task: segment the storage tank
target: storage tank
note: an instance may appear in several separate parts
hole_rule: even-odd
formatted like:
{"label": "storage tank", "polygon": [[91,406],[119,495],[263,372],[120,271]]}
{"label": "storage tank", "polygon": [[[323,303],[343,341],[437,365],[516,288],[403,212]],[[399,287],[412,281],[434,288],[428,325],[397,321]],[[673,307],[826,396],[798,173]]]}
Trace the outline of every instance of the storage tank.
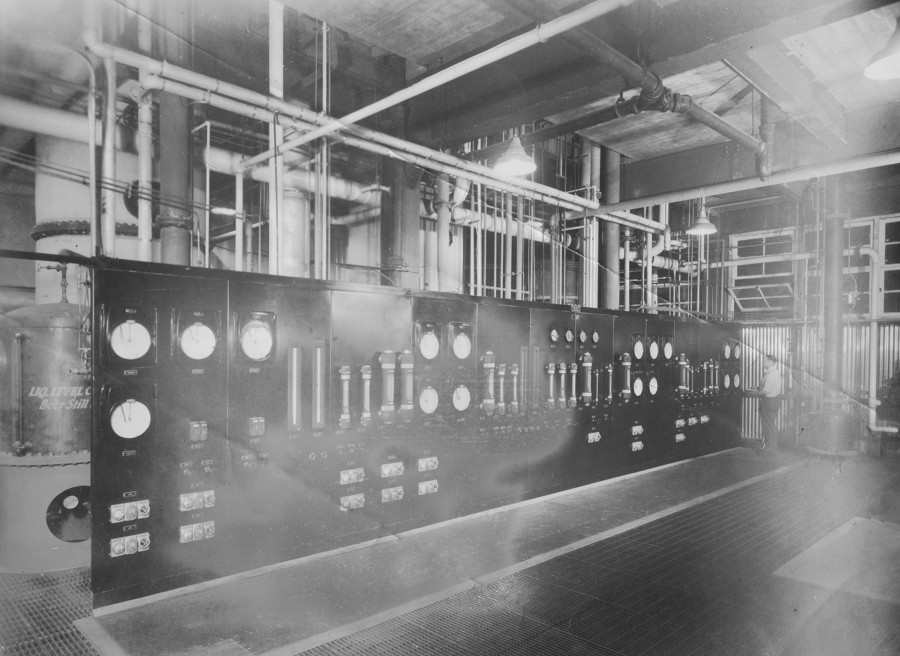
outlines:
{"label": "storage tank", "polygon": [[89,319],[86,308],[66,302],[33,306],[9,312],[0,323],[0,388],[3,398],[0,407],[0,570],[16,572],[44,572],[86,565],[89,561],[90,509],[89,491],[91,423],[90,378],[82,355],[90,352],[84,327]]}

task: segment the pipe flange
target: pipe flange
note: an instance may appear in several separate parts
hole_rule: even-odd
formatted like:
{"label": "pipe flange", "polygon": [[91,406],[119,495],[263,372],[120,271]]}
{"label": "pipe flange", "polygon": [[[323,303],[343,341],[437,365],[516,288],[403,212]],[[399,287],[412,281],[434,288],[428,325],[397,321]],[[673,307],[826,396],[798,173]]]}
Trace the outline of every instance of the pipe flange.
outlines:
{"label": "pipe flange", "polygon": [[191,217],[182,215],[169,214],[169,215],[159,215],[154,222],[155,226],[158,226],[160,229],[171,228],[186,230],[190,231],[193,226],[193,221]]}

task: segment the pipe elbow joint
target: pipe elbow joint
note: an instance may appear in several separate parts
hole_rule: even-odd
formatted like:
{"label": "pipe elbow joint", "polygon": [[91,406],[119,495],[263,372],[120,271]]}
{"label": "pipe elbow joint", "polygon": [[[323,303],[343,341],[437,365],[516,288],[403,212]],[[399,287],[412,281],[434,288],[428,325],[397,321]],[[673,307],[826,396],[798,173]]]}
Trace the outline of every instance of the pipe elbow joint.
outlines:
{"label": "pipe elbow joint", "polygon": [[761,181],[767,181],[772,172],[772,168],[768,150],[765,143],[761,143],[760,147],[756,154],[756,162],[757,174]]}

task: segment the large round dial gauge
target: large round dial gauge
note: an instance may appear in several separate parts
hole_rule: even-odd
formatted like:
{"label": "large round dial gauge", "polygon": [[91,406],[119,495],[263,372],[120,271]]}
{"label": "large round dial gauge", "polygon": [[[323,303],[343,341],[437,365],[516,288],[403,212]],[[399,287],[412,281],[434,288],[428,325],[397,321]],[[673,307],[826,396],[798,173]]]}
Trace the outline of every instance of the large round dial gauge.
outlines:
{"label": "large round dial gauge", "polygon": [[432,387],[428,386],[421,390],[419,396],[419,406],[421,411],[426,414],[433,414],[437,409],[439,400],[437,391]]}
{"label": "large round dial gauge", "polygon": [[440,349],[440,343],[438,337],[433,332],[429,331],[422,335],[419,341],[419,349],[421,356],[428,360],[432,360],[436,358]]}
{"label": "large round dial gauge", "polygon": [[659,345],[658,341],[654,339],[650,343],[648,349],[649,355],[651,359],[657,359],[659,355]]}
{"label": "large round dial gauge", "polygon": [[578,339],[579,343],[584,344],[587,342],[588,336],[585,330],[580,330],[579,332]]}
{"label": "large round dial gauge", "polygon": [[741,347],[739,344],[735,344],[732,350],[732,354],[734,359],[740,359],[741,355]]}
{"label": "large round dial gauge", "polygon": [[217,338],[215,333],[211,327],[201,322],[196,322],[186,327],[181,333],[180,338],[180,347],[183,353],[188,357],[194,360],[202,360],[208,358],[215,350],[217,343]]}
{"label": "large round dial gauge", "polygon": [[120,437],[130,439],[138,437],[146,432],[151,422],[151,413],[148,407],[142,402],[133,399],[129,399],[115,404],[110,411],[110,426],[114,433]]}
{"label": "large round dial gauge", "polygon": [[593,330],[591,337],[592,341],[594,344],[598,344],[600,340],[600,336],[599,332],[595,330],[594,332]]}
{"label": "large round dial gauge", "polygon": [[665,341],[663,348],[663,354],[666,359],[671,359],[674,354],[674,350],[673,345],[671,341]]}
{"label": "large round dial gauge", "polygon": [[461,360],[468,358],[470,356],[472,349],[472,344],[469,335],[465,333],[459,333],[454,338],[452,346],[453,353],[455,357]]}
{"label": "large round dial gauge", "polygon": [[639,378],[635,378],[632,384],[632,391],[635,397],[639,397],[643,395],[644,387],[643,378],[637,377]]}
{"label": "large round dial gauge", "polygon": [[152,338],[150,332],[144,325],[130,319],[116,325],[110,334],[109,341],[110,346],[115,355],[125,360],[137,360],[147,354],[152,345]]}
{"label": "large round dial gauge", "polygon": [[269,324],[263,321],[257,319],[253,319],[245,324],[240,330],[239,341],[242,352],[247,358],[257,361],[263,360],[269,356],[274,345],[274,341],[271,328]]}
{"label": "large round dial gauge", "polygon": [[731,358],[731,346],[727,341],[723,346],[723,356],[726,360]]}
{"label": "large round dial gauge", "polygon": [[736,389],[740,388],[741,382],[740,374],[736,373],[735,372],[733,379],[733,387]]}
{"label": "large round dial gauge", "polygon": [[647,385],[648,391],[651,396],[655,396],[658,392],[659,387],[658,380],[655,376],[651,376],[649,380]]}
{"label": "large round dial gauge", "polygon": [[642,339],[638,339],[634,342],[633,349],[633,357],[636,359],[642,359],[644,355],[644,345]]}
{"label": "large round dial gauge", "polygon": [[555,343],[558,342],[560,337],[559,332],[557,329],[553,328],[554,329],[551,329],[549,337],[550,337],[551,342]]}
{"label": "large round dial gauge", "polygon": [[729,389],[731,385],[731,376],[727,373],[725,373],[723,379],[723,385],[724,389]]}
{"label": "large round dial gauge", "polygon": [[471,402],[471,394],[467,387],[463,385],[459,385],[453,390],[452,397],[452,402],[455,409],[461,412],[467,410]]}
{"label": "large round dial gauge", "polygon": [[565,339],[567,343],[572,343],[574,340],[574,333],[571,329],[567,329],[565,332]]}

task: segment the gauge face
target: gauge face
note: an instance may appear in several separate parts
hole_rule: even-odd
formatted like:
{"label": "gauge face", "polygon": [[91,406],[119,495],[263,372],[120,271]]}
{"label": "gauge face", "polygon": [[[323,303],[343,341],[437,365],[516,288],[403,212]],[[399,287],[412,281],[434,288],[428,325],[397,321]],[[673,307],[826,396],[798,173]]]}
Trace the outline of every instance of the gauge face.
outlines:
{"label": "gauge face", "polygon": [[658,358],[660,349],[659,350],[659,345],[658,341],[654,339],[650,343],[648,349],[649,354],[650,358],[654,360]]}
{"label": "gauge face", "polygon": [[731,346],[730,344],[726,342],[723,346],[723,357],[726,359],[730,359],[731,355]]}
{"label": "gauge face", "polygon": [[470,337],[465,333],[459,333],[454,338],[452,346],[453,353],[455,357],[461,360],[468,358],[470,356],[472,349],[472,345]]}
{"label": "gauge face", "polygon": [[634,342],[633,349],[633,357],[636,359],[642,359],[644,355],[644,345],[642,340],[640,338]]}
{"label": "gauge face", "polygon": [[426,414],[433,414],[437,409],[439,400],[437,391],[429,386],[421,389],[419,396],[419,406],[421,411]]}
{"label": "gauge face", "polygon": [[723,378],[723,386],[725,389],[729,389],[731,385],[731,379],[730,374],[726,373]]}
{"label": "gauge face", "polygon": [[452,402],[455,409],[461,412],[467,410],[471,402],[471,395],[467,387],[460,385],[454,389],[452,396]]}
{"label": "gauge face", "polygon": [[560,338],[559,332],[557,329],[553,328],[550,332],[550,340],[555,343],[559,341],[559,336]]}
{"label": "gauge face", "polygon": [[248,358],[255,361],[260,361],[266,359],[269,355],[274,345],[274,341],[271,328],[269,324],[256,318],[247,323],[241,328],[239,339],[241,349],[244,355]]}
{"label": "gauge face", "polygon": [[639,377],[634,379],[632,386],[632,391],[635,397],[639,397],[642,396],[644,389],[644,384],[642,378]]}
{"label": "gauge face", "polygon": [[735,372],[733,379],[733,387],[736,389],[740,388],[741,382],[740,374],[736,373]]}
{"label": "gauge face", "polygon": [[579,343],[584,344],[587,342],[588,336],[585,330],[581,330],[579,333],[578,337]]}
{"label": "gauge face", "polygon": [[567,343],[572,343],[574,340],[574,333],[571,329],[567,329],[565,332],[565,339]]}
{"label": "gauge face", "polygon": [[741,347],[739,344],[735,344],[732,350],[732,354],[734,359],[739,359],[741,356]]}
{"label": "gauge face", "polygon": [[120,437],[127,439],[132,439],[144,434],[151,424],[151,414],[149,409],[144,403],[132,399],[128,399],[113,406],[110,412],[110,425],[114,433]]}
{"label": "gauge face", "polygon": [[150,332],[144,325],[133,320],[126,320],[115,327],[110,334],[109,340],[110,346],[115,355],[125,360],[137,360],[147,354],[152,345],[152,338]]}
{"label": "gauge face", "polygon": [[659,387],[658,380],[656,376],[651,376],[649,380],[647,385],[648,391],[651,396],[655,396],[658,392]]}
{"label": "gauge face", "polygon": [[670,359],[673,357],[674,351],[673,347],[672,342],[666,341],[663,347],[663,354],[666,359]]}
{"label": "gauge face", "polygon": [[594,330],[596,331],[593,331],[591,337],[592,341],[594,344],[598,344],[600,340],[600,336],[598,331]]}
{"label": "gauge face", "polygon": [[419,342],[419,349],[421,356],[428,360],[432,360],[436,358],[439,353],[440,347],[440,343],[438,338],[434,333],[429,331],[422,335]]}
{"label": "gauge face", "polygon": [[215,333],[211,327],[201,322],[196,322],[186,327],[181,333],[180,338],[180,347],[183,353],[188,357],[194,360],[202,360],[208,358],[215,350],[217,343],[217,338]]}

